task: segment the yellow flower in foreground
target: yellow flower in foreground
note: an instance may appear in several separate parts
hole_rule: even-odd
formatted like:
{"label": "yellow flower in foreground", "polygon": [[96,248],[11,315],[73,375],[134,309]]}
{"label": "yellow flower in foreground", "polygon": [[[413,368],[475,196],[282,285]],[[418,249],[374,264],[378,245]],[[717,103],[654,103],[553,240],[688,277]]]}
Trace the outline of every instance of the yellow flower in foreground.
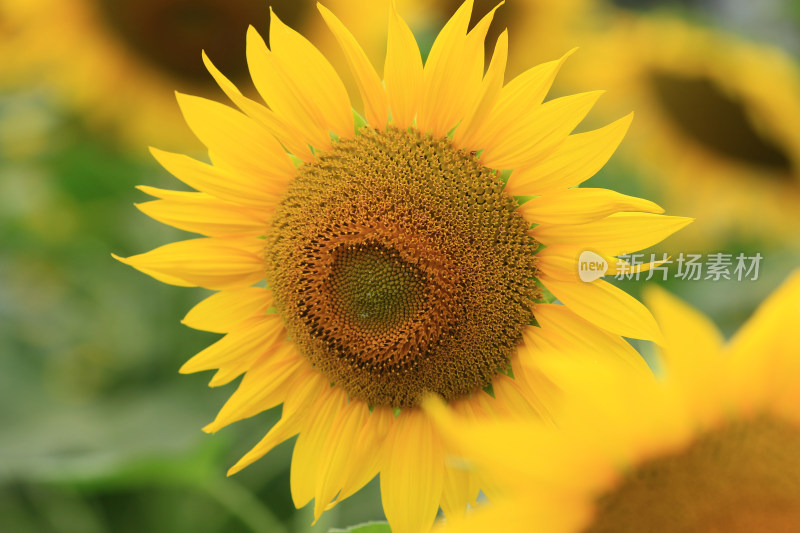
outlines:
{"label": "yellow flower in foreground", "polygon": [[[199,56],[199,50],[204,49],[224,68],[234,82],[246,84],[249,78],[244,53],[244,31],[254,20],[260,32],[268,30],[267,1],[256,0],[0,0],[0,34],[2,38],[3,76],[2,85],[15,84],[19,87],[41,82],[65,99],[93,124],[115,129],[138,150],[142,145],[155,142],[194,148],[197,144],[183,123],[174,103],[174,90],[211,95],[215,89]],[[329,0],[328,5],[337,10],[358,37],[363,39],[367,51],[375,57],[382,51],[385,40],[385,28],[372,22],[376,19],[383,20],[388,12],[386,2],[364,2],[355,9],[351,0]],[[327,44],[333,45],[333,40],[317,14],[315,0],[272,0],[269,4],[289,23]]]}
{"label": "yellow flower in foreground", "polygon": [[[165,168],[199,193],[142,189],[160,199],[138,206],[152,218],[207,237],[173,243],[122,261],[164,282],[220,291],[198,304],[183,320],[188,326],[227,335],[183,365],[182,373],[218,369],[210,385],[224,385],[245,374],[237,390],[206,430],[213,432],[233,422],[283,404],[282,420],[229,472],[238,472],[296,433],[290,488],[298,508],[315,499],[316,516],[356,491],[380,472],[384,510],[395,532],[416,532],[430,528],[440,505],[448,515],[458,516],[479,493],[475,478],[444,463],[448,451],[418,402],[431,390],[445,398],[453,410],[488,418],[505,412],[547,413],[547,390],[537,370],[535,352],[517,350],[523,340],[564,347],[589,346],[639,368],[647,367],[621,336],[658,340],[660,332],[644,305],[601,279],[589,284],[577,280],[575,258],[587,247],[608,258],[650,246],[685,225],[689,220],[658,215],[658,205],[605,190],[572,188],[593,175],[608,160],[629,125],[630,116],[595,131],[570,135],[600,95],[596,91],[542,102],[564,58],[534,68],[502,86],[508,39],[503,32],[485,76],[483,43],[492,13],[467,32],[472,3],[466,2],[438,35],[424,68],[412,32],[394,9],[390,15],[383,82],[345,26],[325,7],[319,9],[347,58],[365,104],[366,126],[354,121],[350,100],[336,72],[316,48],[272,14],[269,48],[253,28],[247,34],[247,56],[253,81],[268,107],[245,97],[206,59],[210,72],[241,111],[201,98],[179,95],[179,102],[190,127],[208,148],[213,165],[159,150],[152,152]],[[566,305],[539,304],[542,283]],[[538,196],[520,206],[513,195]]]}
{"label": "yellow flower in foreground", "polygon": [[[576,365],[562,354],[552,353],[548,374],[565,393],[557,431],[543,426],[537,420],[465,425],[441,412],[439,418],[464,455],[474,458],[498,497],[465,521],[451,523],[446,531],[481,532],[494,530],[490,525],[503,524],[503,532],[529,532],[533,524],[542,533],[593,532],[667,532],[786,533],[800,531],[800,334],[800,271],[771,296],[730,342],[724,343],[715,327],[702,315],[661,290],[653,291],[648,299],[664,332],[665,379],[649,378],[606,363]],[[434,401],[432,411],[442,411]]]}
{"label": "yellow flower in foreground", "polygon": [[635,110],[637,119],[623,155],[636,165],[647,185],[660,190],[667,206],[695,215],[699,222],[691,229],[680,236],[697,246],[712,247],[732,234],[776,240],[794,239],[800,219],[800,137],[800,66],[781,49],[750,42],[712,29],[694,26],[678,19],[661,16],[618,15],[609,30],[587,40],[581,55],[569,71],[572,86],[599,86],[609,90],[607,110]]}

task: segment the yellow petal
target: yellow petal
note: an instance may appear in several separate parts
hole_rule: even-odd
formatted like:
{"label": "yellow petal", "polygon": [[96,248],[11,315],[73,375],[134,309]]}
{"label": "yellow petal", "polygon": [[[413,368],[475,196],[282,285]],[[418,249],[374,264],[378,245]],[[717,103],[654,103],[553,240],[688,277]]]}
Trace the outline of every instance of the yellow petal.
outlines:
{"label": "yellow petal", "polygon": [[232,173],[196,160],[185,155],[166,152],[151,147],[151,152],[155,159],[169,172],[188,186],[221,199],[243,205],[270,211],[274,208],[283,192],[282,188],[267,180],[256,180],[252,174],[243,172],[237,173]]}
{"label": "yellow petal", "polygon": [[560,59],[539,65],[528,70],[515,78],[505,86],[501,90],[485,120],[480,124],[476,124],[475,129],[471,137],[472,144],[471,149],[476,150],[503,142],[509,133],[515,132],[533,119],[552,84],[559,69],[571,52]]}
{"label": "yellow petal", "polygon": [[588,113],[603,91],[594,91],[556,98],[547,102],[538,107],[530,118],[526,117],[526,113],[517,109],[515,119],[511,120],[508,128],[501,137],[487,145],[481,157],[482,163],[492,168],[509,169],[536,163],[552,153],[567,137]]}
{"label": "yellow petal", "polygon": [[419,409],[404,409],[398,416],[389,436],[389,444],[386,467],[381,473],[380,479],[383,508],[393,533],[416,533],[429,530],[435,520],[442,494],[444,479],[444,453],[443,446],[428,417]]}
{"label": "yellow petal", "polygon": [[[139,267],[136,269],[160,282],[176,286],[185,287],[196,287],[197,285],[182,279],[166,274],[145,268]],[[125,259],[113,253],[110,255],[116,260],[127,264]]]}
{"label": "yellow petal", "polygon": [[[519,364],[527,370],[537,364],[536,358],[543,352],[561,354],[569,358],[574,353],[591,353],[594,357],[602,359],[613,359],[623,362],[628,366],[641,373],[650,374],[648,367],[639,353],[626,341],[621,337],[603,330],[591,322],[583,318],[564,305],[550,304],[536,305],[535,316],[541,327],[528,327],[523,332],[524,345],[529,348],[531,358],[519,357]],[[540,378],[534,370],[534,381]]]}
{"label": "yellow petal", "polygon": [[[537,266],[540,272],[551,278],[565,281],[576,282],[580,281],[579,270],[580,255],[583,250],[570,246],[551,245],[544,248],[536,254],[537,260]],[[601,256],[607,263],[616,258]],[[616,272],[609,267],[604,274]]]}
{"label": "yellow petal", "polygon": [[322,460],[330,443],[334,422],[342,408],[346,405],[346,392],[338,387],[330,387],[321,392],[315,403],[309,408],[304,425],[295,445],[292,458],[290,477],[290,488],[293,502],[296,508],[301,508],[311,501],[314,496],[318,472],[322,466]]}
{"label": "yellow petal", "polygon": [[228,80],[213,64],[203,51],[203,61],[209,71],[228,98],[242,111],[260,124],[280,142],[286,150],[302,160],[307,162],[313,159],[308,142],[301,134],[298,129],[282,120],[273,112],[264,106],[244,96],[233,83]]}
{"label": "yellow petal", "polygon": [[484,391],[480,391],[473,394],[472,398],[479,407],[480,411],[485,418],[492,419],[496,418],[501,419],[506,419],[514,417],[515,413],[512,411],[512,407],[505,402],[501,401]]}
{"label": "yellow petal", "polygon": [[297,414],[292,416],[288,416],[284,415],[253,448],[249,451],[233,466],[228,470],[227,475],[230,476],[240,471],[265,455],[275,447],[300,432],[302,428],[303,415]]}
{"label": "yellow petal", "polygon": [[[518,347],[516,352],[511,358],[511,365],[515,381],[522,390],[523,396],[529,401],[536,411],[539,418],[555,427],[555,415],[561,407],[561,397],[560,392],[541,370],[537,363],[540,357],[537,347],[532,347],[527,344]],[[528,330],[534,327],[529,325]]]}
{"label": "yellow petal", "polygon": [[617,212],[624,211],[634,211],[654,213],[662,213],[663,209],[651,201],[618,193],[612,190],[588,188],[573,188],[544,194],[525,203],[518,209],[528,221],[538,224],[581,224],[595,221]]}
{"label": "yellow petal", "polygon": [[318,371],[312,369],[308,369],[297,378],[294,385],[287,396],[283,406],[283,414],[302,413],[307,411],[321,393],[328,391],[331,387],[330,381]]}
{"label": "yellow petal", "polygon": [[267,104],[282,122],[293,125],[302,135],[304,140],[319,150],[328,150],[331,145],[330,133],[312,105],[305,99],[307,90],[302,93],[297,79],[293,79],[283,63],[278,60],[267,47],[263,39],[251,25],[247,33],[246,57],[252,80],[257,90]]}
{"label": "yellow petal", "polygon": [[386,438],[395,420],[393,408],[377,406],[371,412],[356,441],[352,456],[353,458],[351,466],[346,473],[341,492],[337,498],[337,502],[342,500],[357,492],[378,474],[384,463]]}
{"label": "yellow petal", "polygon": [[[460,445],[460,439],[453,439],[453,434],[443,431],[442,436],[448,445],[446,449],[448,458],[447,462],[462,466],[468,469],[466,482],[467,500],[472,506],[478,506],[477,499],[482,489],[484,484],[478,475],[470,459],[462,460],[470,454],[463,454]],[[448,416],[454,414],[453,418],[469,424],[486,422],[487,415],[474,397],[457,400],[451,401],[445,410]],[[437,397],[432,397],[425,400],[424,407],[427,413],[429,400],[433,400],[435,404],[441,400]],[[448,521],[459,514],[451,512]],[[438,430],[443,429],[440,424],[436,424]],[[443,502],[446,497],[443,493]],[[439,422],[435,418],[433,422]],[[458,463],[455,459],[461,459]]]}
{"label": "yellow petal", "polygon": [[[551,278],[563,281],[574,282],[582,281],[579,274],[580,257],[584,249],[569,246],[552,245],[545,248],[537,253],[537,266],[540,271]],[[602,254],[597,254],[607,262],[607,267],[603,275],[616,275],[617,273],[640,274],[665,263],[670,260],[652,260],[645,263],[634,265],[622,259]]]}
{"label": "yellow petal", "polygon": [[[664,334],[665,341],[661,350],[667,365],[683,374],[687,373],[692,374],[700,370],[697,366],[705,366],[708,370],[720,363],[719,358],[723,344],[723,338],[712,322],[704,315],[665,291],[654,286],[646,288],[645,299],[655,316]],[[706,364],[702,365],[703,360]]]}
{"label": "yellow petal", "polygon": [[262,355],[247,372],[238,388],[223,406],[213,422],[204,427],[203,431],[213,433],[234,422],[254,416],[283,402],[301,370],[309,365],[307,361],[297,353],[296,348],[289,342],[275,343],[275,352]]}
{"label": "yellow petal", "polygon": [[226,334],[223,338],[201,351],[186,362],[180,369],[180,373],[192,373],[217,368],[241,360],[253,363],[268,349],[279,342],[285,331],[282,320],[276,315],[266,315],[262,317],[252,318],[242,323],[234,330]]}
{"label": "yellow petal", "polygon": [[[165,189],[143,185],[139,185],[134,188],[136,188],[152,197],[160,199],[191,199],[199,194],[191,191],[180,191]],[[198,193],[207,198],[212,198],[212,196],[205,193]]]}
{"label": "yellow petal", "polygon": [[402,129],[409,127],[414,120],[420,101],[422,90],[423,67],[419,49],[413,34],[405,21],[401,18],[396,9],[395,0],[392,0],[388,27],[387,48],[384,71],[385,86],[394,125]]}
{"label": "yellow petal", "polygon": [[[448,522],[436,529],[437,533],[484,533],[494,531],[531,531],[532,517],[531,511],[533,507],[544,505],[537,502],[533,504],[528,500],[505,498],[496,502],[492,500],[491,505],[485,505],[463,517],[448,517]],[[555,513],[551,512],[536,513],[536,531],[562,532],[582,531],[582,527],[575,527],[575,523],[582,526],[583,522],[574,520],[575,513],[584,510],[577,505],[568,507],[566,512],[557,514],[570,514],[570,519],[550,520],[544,522],[540,517],[548,519]],[[559,525],[551,528],[551,522]],[[562,521],[569,525],[562,527]]]}
{"label": "yellow petal", "polygon": [[723,342],[722,336],[708,318],[662,289],[650,286],[645,294],[646,301],[653,311],[664,334],[665,339],[660,352],[663,359],[663,373],[669,381],[692,406],[692,418],[703,425],[718,419],[720,404],[725,403],[724,396],[726,391],[731,392],[738,399],[744,399],[759,381],[758,373],[751,367],[745,380],[748,386],[740,387],[725,370],[729,362],[721,357]]}
{"label": "yellow petal", "polygon": [[496,103],[502,88],[507,60],[508,48],[508,30],[503,30],[496,43],[492,59],[481,86],[481,93],[477,102],[472,111],[462,121],[454,134],[453,141],[456,146],[464,148],[477,145],[475,136],[485,122],[491,118],[490,114]]}
{"label": "yellow petal", "polygon": [[[529,462],[530,443],[539,441],[542,428],[538,426],[538,419],[523,419],[493,418],[485,419],[460,416],[433,395],[424,400],[423,407],[426,413],[431,417],[436,429],[448,443],[453,445],[451,458],[461,458],[464,465],[486,473],[485,480],[491,482],[498,478],[504,480],[509,477],[508,469],[518,473],[529,464],[539,464]],[[503,442],[503,453],[497,453],[496,448],[498,442]],[[509,468],[515,461],[520,463],[518,468]],[[482,488],[485,492],[487,488],[485,484]],[[490,441],[495,444],[487,446]]]}
{"label": "yellow petal", "polygon": [[592,323],[612,333],[626,337],[662,342],[660,331],[654,319],[647,308],[637,300],[623,291],[603,280],[596,280],[590,283],[560,281],[542,275],[541,280],[552,293],[573,312]]}
{"label": "yellow petal", "polygon": [[[243,374],[252,370],[254,365],[258,363],[259,359],[267,357],[273,357],[286,343],[286,330],[276,327],[263,338],[264,345],[254,349],[251,355],[233,358],[228,361],[220,363],[217,371],[214,376],[208,384],[209,387],[218,387],[226,385]],[[273,336],[277,332],[277,338]]]}
{"label": "yellow petal", "polygon": [[[798,354],[800,335],[797,325],[800,321],[800,271],[795,270],[783,284],[761,304],[754,314],[734,336],[730,344],[728,356],[733,382],[740,385],[734,393],[739,405],[754,411],[768,402],[772,409],[788,419],[800,422],[800,413],[797,408],[800,397],[800,358]],[[740,389],[745,394],[737,394]]]}
{"label": "yellow petal", "polygon": [[318,372],[309,370],[296,376],[287,394],[286,400],[283,405],[281,420],[274,426],[260,442],[243,457],[228,471],[228,475],[232,475],[260,458],[277,445],[303,430],[308,412],[322,394],[326,394],[330,386],[326,379]]}
{"label": "yellow petal", "polygon": [[[559,421],[559,430],[572,437],[560,440],[571,448],[568,452],[577,455],[562,466],[562,476],[566,479],[578,477],[572,483],[584,483],[582,490],[596,493],[597,489],[614,482],[622,472],[640,461],[655,450],[665,451],[681,449],[690,434],[697,435],[696,402],[689,401],[685,393],[677,393],[673,383],[659,383],[652,374],[630,373],[628,368],[613,364],[613,360],[598,360],[590,356],[573,361],[563,358],[546,363],[546,372],[564,392],[565,397],[570,397],[580,408],[564,410]],[[595,435],[590,453],[586,453],[584,440],[579,435]],[[707,396],[705,403],[718,410],[721,404]],[[597,461],[597,456],[606,456],[603,461]],[[574,470],[568,474],[563,467]],[[580,471],[588,468],[592,473]]]}
{"label": "yellow petal", "polygon": [[433,137],[444,137],[474,106],[481,88],[481,81],[483,74],[484,40],[495,11],[499,5],[492,10],[467,34],[467,30],[472,11],[473,0],[466,0],[446,24],[435,40],[424,66],[423,81],[423,94],[417,121],[417,128],[423,132],[432,131]]}
{"label": "yellow petal", "polygon": [[332,12],[320,4],[316,4],[328,27],[334,35],[342,50],[357,84],[363,102],[366,121],[373,127],[379,129],[384,129],[387,123],[388,115],[388,98],[380,78],[361,47],[350,32]]}
{"label": "yellow petal", "polygon": [[509,412],[516,416],[538,417],[543,418],[545,414],[532,396],[528,395],[533,391],[529,391],[520,386],[520,383],[506,375],[498,374],[492,379],[492,387],[496,401],[507,406]]}
{"label": "yellow petal", "polygon": [[267,309],[273,305],[272,293],[267,289],[260,287],[247,287],[242,289],[221,291],[212,295],[195,305],[187,314],[181,322],[187,326],[196,329],[219,333],[226,333],[230,331],[243,321],[266,313]]}
{"label": "yellow petal", "polygon": [[780,287],[763,302],[752,316],[740,329],[731,340],[731,347],[734,352],[754,354],[759,352],[766,353],[773,351],[787,354],[792,353],[797,354],[798,340],[798,317],[800,317],[800,271],[795,270]]}
{"label": "yellow petal", "polygon": [[[315,521],[319,519],[322,513],[344,485],[348,470],[353,468],[353,454],[357,440],[369,417],[369,407],[366,402],[355,400],[344,405],[334,420],[326,445],[322,451],[320,462],[316,477],[314,497],[315,501],[314,507]],[[341,501],[342,497],[336,500]]]}
{"label": "yellow petal", "polygon": [[275,182],[283,185],[295,174],[295,168],[284,149],[272,135],[260,125],[244,114],[226,105],[199,97],[177,93],[178,102],[189,127],[207,148],[238,169],[251,170],[261,177],[266,183]]}
{"label": "yellow petal", "polygon": [[598,250],[603,254],[613,256],[629,253],[654,245],[692,222],[692,218],[666,216],[646,213],[617,213],[600,220],[585,224],[573,225],[540,225],[529,232],[535,239],[546,245],[564,245],[578,247],[585,247]]}
{"label": "yellow petal", "polygon": [[258,353],[251,357],[244,357],[225,363],[221,364],[207,385],[210,387],[218,387],[226,385],[252,369],[258,358]]}
{"label": "yellow petal", "polygon": [[[148,252],[126,258],[114,256],[120,261],[146,273],[153,272],[176,278],[190,284],[216,290],[243,288],[251,285],[263,279],[264,260],[250,250],[254,244],[243,239],[200,238],[167,244]],[[257,242],[261,239],[251,239]]]}
{"label": "yellow petal", "polygon": [[263,235],[267,223],[257,210],[249,210],[235,204],[219,200],[204,193],[188,193],[192,196],[175,197],[135,204],[143,213],[160,222],[183,230],[214,237],[250,235],[254,236]]}
{"label": "yellow petal", "polygon": [[544,159],[533,165],[515,170],[510,177],[506,190],[513,195],[522,196],[543,194],[549,191],[564,189],[578,185],[591,177],[603,167],[618,147],[629,127],[633,117],[632,113],[604,127],[592,131],[571,135]]}
{"label": "yellow petal", "polygon": [[270,49],[275,60],[293,83],[294,88],[299,91],[297,95],[301,102],[325,131],[331,131],[343,138],[354,137],[354,126],[352,108],[345,86],[333,67],[314,45],[299,33],[285,25],[270,8]]}
{"label": "yellow petal", "polygon": [[732,396],[739,406],[749,412],[756,412],[768,405],[790,419],[799,420],[798,404],[800,376],[800,360],[798,347],[800,343],[800,332],[797,326],[800,321],[800,271],[796,271],[762,303],[753,315],[733,337],[726,353],[730,376],[729,381],[734,384]]}
{"label": "yellow petal", "polygon": [[446,465],[445,470],[441,507],[447,519],[451,520],[462,517],[466,514],[467,505],[470,501],[469,482],[469,478],[470,474],[464,469],[457,466]]}

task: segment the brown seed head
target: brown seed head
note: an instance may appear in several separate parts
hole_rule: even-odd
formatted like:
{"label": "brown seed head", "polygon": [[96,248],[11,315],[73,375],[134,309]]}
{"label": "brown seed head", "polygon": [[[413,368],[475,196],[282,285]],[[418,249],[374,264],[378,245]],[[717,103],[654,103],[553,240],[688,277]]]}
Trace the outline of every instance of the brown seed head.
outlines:
{"label": "brown seed head", "polygon": [[394,129],[383,132],[366,129],[357,138],[341,141],[311,164],[302,167],[275,213],[267,235],[267,279],[291,337],[312,364],[352,396],[374,405],[415,406],[424,392],[431,391],[452,400],[489,385],[493,376],[508,367],[509,357],[533,315],[533,301],[538,297],[534,253],[537,245],[527,234],[528,226],[493,171],[482,166],[472,154],[455,149],[447,139],[437,140]]}

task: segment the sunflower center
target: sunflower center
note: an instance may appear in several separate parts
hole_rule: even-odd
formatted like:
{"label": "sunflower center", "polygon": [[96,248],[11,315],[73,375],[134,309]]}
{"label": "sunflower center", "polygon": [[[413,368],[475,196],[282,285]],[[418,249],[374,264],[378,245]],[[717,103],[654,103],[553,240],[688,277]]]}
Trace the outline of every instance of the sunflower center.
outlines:
{"label": "sunflower center", "polygon": [[364,128],[356,138],[339,142],[309,165],[301,167],[286,196],[276,210],[267,233],[267,279],[291,337],[314,366],[351,396],[372,404],[399,407],[415,406],[427,390],[453,400],[490,385],[493,375],[506,370],[524,328],[532,321],[534,300],[539,296],[535,283],[535,241],[527,235],[528,226],[493,170],[483,167],[472,154],[455,149],[447,139],[434,139],[395,129],[381,132]]}
{"label": "sunflower center", "polygon": [[736,423],[709,433],[698,439],[685,450],[670,457],[656,459],[639,466],[614,491],[603,496],[597,502],[597,516],[585,533],[670,532],[749,533],[759,531],[786,533],[800,531],[800,435],[800,428],[785,421],[765,417],[749,421]]}
{"label": "sunflower center", "polygon": [[[97,0],[102,14],[111,25],[115,33],[120,36],[131,49],[146,62],[172,75],[192,83],[204,82],[209,78],[199,54],[199,50],[205,50],[216,64],[231,78],[241,80],[247,77],[247,66],[243,52],[244,42],[239,39],[245,32],[249,24],[254,24],[262,35],[268,36],[269,17],[265,16],[266,3],[256,0]],[[278,15],[291,26],[302,18],[303,9],[298,9],[297,0],[271,0],[270,4]]]}
{"label": "sunflower center", "polygon": [[651,72],[650,78],[657,97],[670,118],[681,131],[710,151],[724,158],[729,158],[748,164],[775,171],[787,173],[792,170],[792,162],[784,149],[760,132],[752,122],[743,103],[731,97],[709,79],[683,77],[663,72]]}
{"label": "sunflower center", "polygon": [[329,278],[329,291],[333,306],[343,319],[362,329],[371,331],[376,334],[392,330],[408,320],[420,309],[424,299],[423,290],[424,282],[418,269],[409,263],[400,258],[398,253],[379,244],[364,243],[360,245],[349,245],[340,247],[335,250]]}

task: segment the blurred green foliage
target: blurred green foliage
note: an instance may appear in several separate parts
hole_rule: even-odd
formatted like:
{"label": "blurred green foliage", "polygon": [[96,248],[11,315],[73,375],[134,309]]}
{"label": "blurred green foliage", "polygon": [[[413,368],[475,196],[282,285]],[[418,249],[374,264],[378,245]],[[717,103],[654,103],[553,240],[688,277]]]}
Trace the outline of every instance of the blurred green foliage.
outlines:
{"label": "blurred green foliage", "polygon": [[326,516],[311,529],[311,511],[295,512],[288,491],[288,472],[292,443],[285,443],[256,465],[230,480],[224,473],[278,418],[273,411],[209,437],[199,429],[211,420],[233,389],[206,389],[207,376],[180,376],[176,371],[187,358],[217,339],[217,335],[190,330],[178,324],[181,317],[208,291],[167,287],[111,259],[110,252],[131,255],[188,236],[147,219],[130,204],[146,199],[133,186],[144,183],[179,189],[179,184],[142,154],[127,154],[107,135],[88,129],[80,120],[54,107],[45,92],[25,92],[0,96],[0,233],[3,245],[0,260],[0,463],[0,532],[146,532],[320,531],[382,517],[376,483]]}

